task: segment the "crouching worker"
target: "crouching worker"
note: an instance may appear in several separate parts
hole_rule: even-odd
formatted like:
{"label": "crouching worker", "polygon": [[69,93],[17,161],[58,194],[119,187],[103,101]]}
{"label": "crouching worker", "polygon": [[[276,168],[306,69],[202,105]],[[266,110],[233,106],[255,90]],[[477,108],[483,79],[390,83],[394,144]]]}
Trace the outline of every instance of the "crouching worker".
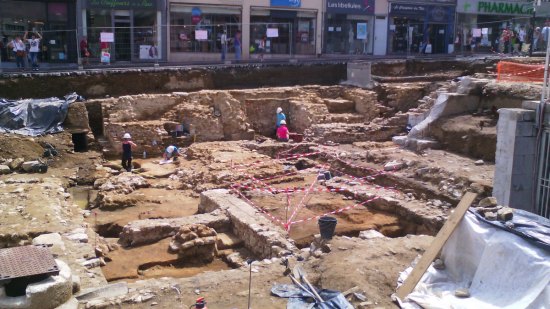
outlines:
{"label": "crouching worker", "polygon": [[177,159],[180,155],[180,148],[179,150],[177,146],[171,145],[167,147],[163,155],[163,159],[166,161],[167,161],[173,158],[174,161],[177,161]]}
{"label": "crouching worker", "polygon": [[286,121],[284,120],[283,119],[280,123],[280,125],[277,129],[277,137],[279,141],[284,142],[288,142],[289,140],[289,131],[286,125]]}
{"label": "crouching worker", "polygon": [[122,166],[126,171],[131,172],[132,170],[132,147],[137,147],[137,145],[131,141],[131,136],[129,133],[125,133],[123,137],[122,148]]}

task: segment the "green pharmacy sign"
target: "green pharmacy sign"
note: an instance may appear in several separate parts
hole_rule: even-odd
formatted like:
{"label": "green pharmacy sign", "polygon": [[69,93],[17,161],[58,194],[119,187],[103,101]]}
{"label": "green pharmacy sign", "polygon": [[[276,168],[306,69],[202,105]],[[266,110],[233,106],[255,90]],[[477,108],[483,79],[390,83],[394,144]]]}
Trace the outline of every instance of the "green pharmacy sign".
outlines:
{"label": "green pharmacy sign", "polygon": [[493,14],[514,15],[527,15],[532,14],[533,10],[532,3],[495,2],[486,1],[478,1],[478,13],[489,13]]}

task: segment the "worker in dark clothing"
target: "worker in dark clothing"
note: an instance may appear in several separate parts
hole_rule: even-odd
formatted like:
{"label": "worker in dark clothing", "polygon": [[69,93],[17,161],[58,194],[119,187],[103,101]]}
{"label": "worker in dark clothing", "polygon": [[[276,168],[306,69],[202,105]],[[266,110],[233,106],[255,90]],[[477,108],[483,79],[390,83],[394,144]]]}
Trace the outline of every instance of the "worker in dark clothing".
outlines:
{"label": "worker in dark clothing", "polygon": [[131,136],[129,133],[125,133],[123,137],[122,148],[122,166],[126,171],[131,172],[132,168],[132,147],[137,147],[137,145],[131,141]]}

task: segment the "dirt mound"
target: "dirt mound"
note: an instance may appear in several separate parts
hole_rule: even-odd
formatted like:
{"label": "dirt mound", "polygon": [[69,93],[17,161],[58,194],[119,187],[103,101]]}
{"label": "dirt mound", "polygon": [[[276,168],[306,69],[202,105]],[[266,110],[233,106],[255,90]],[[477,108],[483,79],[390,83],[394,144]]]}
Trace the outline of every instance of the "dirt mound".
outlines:
{"label": "dirt mound", "polygon": [[26,160],[32,160],[41,157],[44,151],[42,146],[33,138],[4,134],[0,134],[0,158],[7,159],[23,158]]}

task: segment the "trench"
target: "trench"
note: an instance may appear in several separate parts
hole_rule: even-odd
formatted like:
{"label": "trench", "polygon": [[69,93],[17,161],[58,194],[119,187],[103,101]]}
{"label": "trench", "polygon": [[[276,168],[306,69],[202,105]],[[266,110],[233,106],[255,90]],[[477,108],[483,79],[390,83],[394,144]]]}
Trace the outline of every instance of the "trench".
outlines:
{"label": "trench", "polygon": [[[338,136],[347,141],[357,138],[369,141],[375,133],[362,130],[341,133],[319,140],[312,140],[309,135],[303,144],[271,143],[274,129],[274,112],[278,106],[285,110],[291,131],[302,133],[317,125],[327,125],[337,132],[344,123],[367,127],[373,119],[383,115],[393,119],[397,115],[395,106],[383,112],[361,104],[390,104],[378,100],[390,100],[392,89],[380,88],[377,92],[356,94],[357,89],[338,86],[320,87],[309,86],[298,89],[247,91],[232,91],[220,102],[213,99],[220,93],[188,94],[184,98],[164,97],[159,102],[159,115],[149,108],[150,100],[126,98],[120,102],[130,110],[120,108],[113,111],[105,110],[117,105],[111,101],[105,106],[98,100],[86,104],[92,131],[104,148],[104,158],[116,158],[119,145],[110,138],[129,131],[137,143],[144,146],[147,157],[142,159],[135,154],[137,174],[145,176],[152,186],[138,189],[128,194],[113,195],[102,201],[97,192],[88,188],[73,188],[72,195],[79,207],[94,208],[95,215],[86,220],[109,243],[119,244],[124,227],[134,220],[190,218],[199,214],[198,186],[212,189],[229,187],[216,181],[216,175],[205,175],[217,165],[233,160],[233,156],[252,152],[276,159],[285,155],[311,152],[314,147]],[[349,191],[330,192],[330,184],[317,185],[318,191],[310,194],[305,192],[288,194],[244,194],[251,202],[269,214],[293,223],[288,234],[279,226],[279,233],[292,239],[298,248],[308,247],[319,230],[316,217],[327,214],[338,218],[335,235],[357,237],[362,230],[375,230],[388,237],[401,237],[411,234],[435,234],[439,227],[436,223],[423,221],[407,212],[407,200],[397,206],[382,200],[364,204],[366,197],[353,194]],[[190,277],[206,271],[216,271],[243,266],[230,257],[237,254],[242,262],[248,258],[260,258],[247,249],[239,235],[230,234],[233,226],[215,227],[217,233],[235,241],[217,248],[212,259],[205,260],[192,256],[183,257],[168,250],[173,234],[151,243],[119,248],[108,253],[108,262],[102,269],[107,281],[130,280],[164,277]],[[329,163],[336,169],[329,169],[332,175],[338,175],[340,169],[354,177],[365,177],[363,171],[325,160],[320,156],[288,161],[280,166],[286,171],[294,170],[294,174],[267,181],[269,186],[279,190],[291,188],[308,188],[318,176],[316,166]],[[238,149],[222,150],[216,153],[211,149],[196,150],[195,157],[181,160],[177,164],[158,166],[158,160],[163,148],[175,142],[185,146],[195,144],[195,137],[197,142],[213,142],[233,140],[248,140],[247,144]],[[415,194],[450,202],[454,201],[423,184],[399,175],[383,175],[372,180],[373,184],[381,186],[397,186],[400,191],[411,191]],[[191,138],[171,137],[169,128],[182,123],[195,123],[198,135]],[[403,132],[406,122],[380,126],[384,135],[371,139],[386,141],[396,132]],[[194,171],[198,167],[200,176],[184,178],[175,184],[172,178],[174,171]],[[432,85],[415,88],[410,97],[423,97],[434,89]],[[418,102],[404,99],[401,109],[419,106]],[[242,118],[248,123],[254,134],[243,132]],[[373,100],[366,103],[353,101],[355,95]],[[237,125],[226,114],[240,116]],[[282,171],[270,171],[262,177],[275,176]],[[222,104],[228,102],[242,109],[235,110]],[[202,105],[195,110],[191,107],[199,100]],[[212,110],[220,112],[221,116],[212,115]],[[118,164],[118,159],[108,164]],[[295,206],[300,209],[294,215]],[[253,168],[246,172],[255,173]]]}

